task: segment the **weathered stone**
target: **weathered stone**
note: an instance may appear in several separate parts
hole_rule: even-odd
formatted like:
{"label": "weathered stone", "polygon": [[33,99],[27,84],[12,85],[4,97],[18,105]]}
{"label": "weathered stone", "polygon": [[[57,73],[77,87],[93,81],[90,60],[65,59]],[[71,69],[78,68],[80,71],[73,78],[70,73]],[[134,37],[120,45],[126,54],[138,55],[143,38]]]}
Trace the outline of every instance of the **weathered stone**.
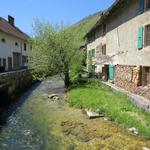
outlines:
{"label": "weathered stone", "polygon": [[[141,81],[140,76],[141,73],[140,68],[139,66],[120,65],[116,65],[115,68],[115,85],[117,85],[119,87],[126,89],[126,90],[136,94],[144,97],[150,100],[150,86],[144,87],[140,86],[141,84],[140,79]],[[149,74],[148,77],[149,75],[148,81],[150,84],[150,72]]]}
{"label": "weathered stone", "polygon": [[54,97],[58,97],[58,95],[56,94],[52,94],[48,96],[48,98],[53,99]]}
{"label": "weathered stone", "polygon": [[129,127],[129,131],[134,134],[138,135],[138,130],[134,127],[130,128]]}
{"label": "weathered stone", "polygon": [[150,150],[150,148],[144,147],[143,146],[142,150]]}
{"label": "weathered stone", "polygon": [[87,109],[85,109],[87,115],[89,119],[97,118],[102,117],[104,117],[104,114],[96,113],[98,112],[93,112]]}

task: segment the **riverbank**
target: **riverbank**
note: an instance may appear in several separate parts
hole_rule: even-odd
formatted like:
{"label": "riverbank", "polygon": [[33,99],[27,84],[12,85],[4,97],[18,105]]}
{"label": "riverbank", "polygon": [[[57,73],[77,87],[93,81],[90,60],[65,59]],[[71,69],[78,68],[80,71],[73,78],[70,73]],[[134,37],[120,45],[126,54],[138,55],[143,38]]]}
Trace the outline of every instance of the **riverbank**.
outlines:
{"label": "riverbank", "polygon": [[[122,150],[134,150],[132,149],[140,150],[144,147],[150,147],[150,141],[146,140],[146,139],[129,134],[129,133],[117,124],[109,120],[104,120],[104,118],[98,118],[93,120],[89,120],[86,116],[81,110],[69,106],[66,100],[67,93],[62,80],[57,77],[53,78],[50,78],[47,80],[35,85],[31,88],[18,99],[18,104],[14,104],[18,107],[15,110],[8,118],[6,126],[2,127],[0,134],[0,150],[14,150],[18,149],[25,150],[29,149],[32,150],[81,150],[97,150],[101,149],[103,150],[107,149]],[[47,97],[53,93],[55,93],[59,96],[59,100],[52,100]],[[8,114],[10,111],[8,109]],[[80,95],[77,96],[80,97]]]}
{"label": "riverbank", "polygon": [[122,125],[127,130],[130,128],[135,127],[138,131],[140,135],[146,137],[144,138],[150,139],[150,114],[147,113],[140,109],[136,107],[129,101],[127,96],[121,93],[115,93],[107,86],[101,83],[100,81],[96,80],[90,80],[87,84],[82,84],[76,87],[72,87],[69,92],[69,102],[70,106],[73,106],[77,108],[88,108],[98,112],[103,113],[112,121],[114,121]]}

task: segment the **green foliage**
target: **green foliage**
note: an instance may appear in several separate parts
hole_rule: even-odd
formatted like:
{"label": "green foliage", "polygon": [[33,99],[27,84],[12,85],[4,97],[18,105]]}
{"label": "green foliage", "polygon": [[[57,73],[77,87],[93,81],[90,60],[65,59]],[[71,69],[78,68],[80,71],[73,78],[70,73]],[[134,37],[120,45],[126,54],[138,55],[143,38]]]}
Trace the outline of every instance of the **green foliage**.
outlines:
{"label": "green foliage", "polygon": [[79,86],[70,89],[69,93],[69,97],[68,101],[71,106],[74,106],[78,108],[90,108],[95,111],[98,110],[102,112],[112,120],[117,122],[128,128],[133,127],[137,128],[140,134],[148,138],[150,138],[150,114],[147,113],[140,109],[136,107],[128,100],[127,96],[121,93],[115,92],[114,92],[107,86],[103,84],[99,81],[91,79],[87,84],[83,84]]}
{"label": "green foliage", "polygon": [[53,74],[62,74],[69,73],[69,71],[74,72],[78,72],[76,71],[80,70],[82,59],[82,52],[79,48],[81,39],[79,35],[72,30],[67,30],[62,24],[55,26],[48,23],[42,23],[38,20],[36,20],[35,23],[34,27],[35,37],[31,40],[32,48],[30,60],[30,65],[33,70],[32,72],[34,77],[38,79],[43,79],[45,76]]}
{"label": "green foliage", "polygon": [[98,20],[100,16],[98,12],[95,14],[87,17],[76,24],[68,28],[64,27],[63,24],[51,25],[53,24],[48,23],[44,23],[42,22],[37,18],[34,23],[33,28],[33,34],[34,36],[31,41],[30,41],[32,45],[32,49],[31,54],[29,60],[30,67],[32,68],[32,73],[34,78],[37,79],[42,79],[49,75],[58,74],[65,74],[65,72],[70,72],[72,77],[73,75],[75,78],[77,72],[78,73],[81,69],[82,64],[84,57],[83,52],[79,49],[84,36],[93,26]]}

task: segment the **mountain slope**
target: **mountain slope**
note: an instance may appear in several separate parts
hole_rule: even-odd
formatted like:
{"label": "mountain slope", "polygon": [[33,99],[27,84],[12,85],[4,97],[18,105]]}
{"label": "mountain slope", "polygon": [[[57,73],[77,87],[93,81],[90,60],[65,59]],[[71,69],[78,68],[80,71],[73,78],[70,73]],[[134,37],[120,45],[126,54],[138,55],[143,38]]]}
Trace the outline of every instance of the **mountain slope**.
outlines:
{"label": "mountain slope", "polygon": [[89,15],[89,16],[83,19],[77,23],[73,25],[70,27],[68,28],[70,29],[76,31],[74,32],[78,32],[82,35],[79,35],[83,38],[88,31],[93,27],[100,18],[100,13],[102,12],[98,12],[92,15]]}

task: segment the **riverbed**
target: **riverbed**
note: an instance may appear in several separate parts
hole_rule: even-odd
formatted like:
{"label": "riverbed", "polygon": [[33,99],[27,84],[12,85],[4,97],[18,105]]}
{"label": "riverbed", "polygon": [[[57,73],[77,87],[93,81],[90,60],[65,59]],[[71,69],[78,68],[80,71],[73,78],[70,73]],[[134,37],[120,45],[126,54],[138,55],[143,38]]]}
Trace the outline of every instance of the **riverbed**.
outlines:
{"label": "riverbed", "polygon": [[[140,150],[144,147],[150,147],[150,141],[136,135],[133,135],[127,131],[127,130],[106,118],[100,118],[89,120],[85,114],[81,110],[69,107],[67,103],[67,93],[62,80],[59,78],[52,78],[35,84],[26,92],[18,99],[12,104],[9,107],[1,116],[0,141],[0,150],[102,150]],[[49,95],[53,93],[59,93],[60,99],[54,101],[48,98],[48,94]]]}

